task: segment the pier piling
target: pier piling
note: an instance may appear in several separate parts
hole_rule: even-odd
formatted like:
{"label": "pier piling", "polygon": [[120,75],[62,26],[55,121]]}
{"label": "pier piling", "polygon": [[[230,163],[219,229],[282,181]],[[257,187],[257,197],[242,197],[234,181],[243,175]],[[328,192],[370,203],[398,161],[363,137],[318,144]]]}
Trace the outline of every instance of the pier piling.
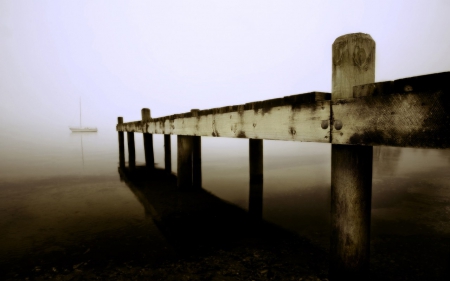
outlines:
{"label": "pier piling", "polygon": [[[373,146],[345,145],[332,144],[331,191],[331,225],[330,272],[330,280],[363,280],[367,277],[369,264],[370,230]],[[361,33],[346,34],[336,39],[332,47],[332,104],[342,99],[353,98],[353,87],[360,84],[373,83],[375,78],[375,43],[370,35]],[[344,125],[340,120],[340,116],[331,116],[332,130],[340,130]]]}
{"label": "pier piling", "polygon": [[128,160],[130,169],[131,168],[135,168],[136,164],[135,155],[135,147],[134,136],[134,132],[127,132],[128,151],[129,161]]}
{"label": "pier piling", "polygon": [[167,173],[171,173],[172,172],[171,161],[171,135],[165,134],[164,135],[164,144],[165,162],[165,170]]}
{"label": "pier piling", "polygon": [[[146,165],[147,167],[154,168],[154,161],[153,140],[153,134],[147,133],[149,132],[143,132],[144,149]],[[141,109],[142,121],[144,127],[146,123],[147,122],[151,120],[151,116],[150,109],[146,108]]]}
{"label": "pier piling", "polygon": [[178,149],[177,160],[177,185],[180,189],[187,190],[192,188],[193,170],[193,137],[191,136],[177,135],[177,145]]}
{"label": "pier piling", "polygon": [[193,188],[197,189],[202,187],[202,176],[201,155],[201,137],[199,136],[193,136],[193,157],[192,155],[193,163],[193,183],[192,181]]}
{"label": "pier piling", "polygon": [[263,204],[263,140],[257,139],[249,139],[249,214],[255,218],[262,218]]}
{"label": "pier piling", "polygon": [[[124,136],[124,132],[122,131],[118,131],[119,150],[119,166],[121,167],[125,167],[125,153]],[[120,127],[123,123],[123,117],[118,117],[118,124]]]}
{"label": "pier piling", "polygon": [[[194,189],[198,189],[202,187],[202,175],[201,154],[201,137],[199,136],[194,136],[192,137],[193,147],[192,154],[193,166],[193,178],[192,185]],[[198,114],[199,110],[197,109],[192,109],[191,111],[192,117],[198,117]]]}

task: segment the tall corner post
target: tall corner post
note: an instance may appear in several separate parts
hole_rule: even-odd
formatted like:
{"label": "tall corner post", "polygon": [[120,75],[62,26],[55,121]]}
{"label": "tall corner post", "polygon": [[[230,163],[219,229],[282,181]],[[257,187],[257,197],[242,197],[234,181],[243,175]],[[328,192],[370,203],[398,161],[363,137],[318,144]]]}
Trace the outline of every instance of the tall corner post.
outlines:
{"label": "tall corner post", "polygon": [[124,117],[118,117],[118,123],[117,128],[118,132],[119,150],[119,167],[123,168],[124,166],[125,168],[125,151],[124,138],[124,134],[122,130],[123,118]]}
{"label": "tall corner post", "polygon": [[263,139],[249,139],[249,171],[250,175],[249,198],[249,205],[248,207],[249,215],[255,218],[260,219],[262,218],[263,206]]}
{"label": "tall corner post", "polygon": [[[330,280],[365,280],[369,271],[370,241],[371,200],[372,192],[372,172],[373,146],[344,145],[332,144],[331,183],[331,236],[330,259]],[[336,39],[332,47],[332,106],[338,99],[348,99],[353,98],[353,86],[362,84],[373,83],[375,79],[375,43],[369,34],[355,33],[341,36]],[[332,129],[337,130],[346,125],[338,122],[339,117],[332,113],[331,119],[333,125],[340,126]]]}
{"label": "tall corner post", "polygon": [[153,168],[154,168],[154,160],[153,141],[153,134],[148,133],[146,123],[151,121],[151,114],[150,109],[144,107],[141,111],[142,121],[143,133],[144,151],[145,155],[146,167]]}

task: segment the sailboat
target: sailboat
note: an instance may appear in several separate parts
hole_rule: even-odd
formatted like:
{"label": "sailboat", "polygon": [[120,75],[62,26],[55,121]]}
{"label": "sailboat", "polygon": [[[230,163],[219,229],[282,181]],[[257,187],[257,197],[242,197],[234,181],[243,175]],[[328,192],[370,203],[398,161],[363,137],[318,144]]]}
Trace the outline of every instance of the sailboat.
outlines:
{"label": "sailboat", "polygon": [[82,127],[82,124],[81,119],[82,121],[81,114],[81,97],[80,100],[80,126],[78,127],[69,127],[69,129],[73,132],[97,132],[97,128],[95,127]]}

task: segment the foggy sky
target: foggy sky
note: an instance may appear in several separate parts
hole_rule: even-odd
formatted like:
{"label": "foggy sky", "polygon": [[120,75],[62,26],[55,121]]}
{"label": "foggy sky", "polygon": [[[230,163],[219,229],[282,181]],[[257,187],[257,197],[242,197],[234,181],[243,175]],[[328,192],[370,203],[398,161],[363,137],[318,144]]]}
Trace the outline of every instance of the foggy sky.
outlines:
{"label": "foggy sky", "polygon": [[314,91],[331,91],[331,46],[335,38],[348,33],[361,32],[370,34],[376,42],[376,81],[381,81],[450,70],[450,16],[450,1],[267,1],[98,1],[58,1],[0,0],[0,93],[1,143],[17,141],[10,133],[38,133],[64,129],[79,122],[79,97],[83,103],[83,125],[97,126],[101,130],[115,130],[116,116],[123,116],[125,122],[140,119],[140,108],[149,107],[154,117],[186,112],[194,108],[204,109],[255,101]]}

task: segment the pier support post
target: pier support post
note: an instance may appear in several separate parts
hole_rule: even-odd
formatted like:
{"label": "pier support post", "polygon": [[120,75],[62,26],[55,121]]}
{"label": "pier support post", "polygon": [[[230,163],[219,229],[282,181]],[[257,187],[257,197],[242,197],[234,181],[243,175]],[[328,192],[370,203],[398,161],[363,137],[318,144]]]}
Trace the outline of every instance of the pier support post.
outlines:
{"label": "pier support post", "polygon": [[165,134],[164,135],[164,142],[165,160],[165,171],[170,174],[172,170],[171,165],[171,135]]}
{"label": "pier support post", "polygon": [[[331,219],[330,280],[365,280],[369,266],[370,230],[372,179],[372,168],[373,148],[369,146],[336,145],[332,143],[331,200]],[[336,39],[332,47],[332,102],[342,99],[353,98],[353,86],[361,84],[373,83],[375,79],[375,43],[370,35],[361,33],[343,35]],[[342,125],[339,121],[339,116],[330,116],[333,124],[332,130],[339,130]]]}
{"label": "pier support post", "polygon": [[192,189],[193,163],[193,136],[188,136],[178,135],[177,138],[178,155],[177,156],[177,186],[181,189]]}
{"label": "pier support post", "polygon": [[192,184],[194,189],[198,189],[202,187],[202,177],[201,156],[201,137],[199,136],[193,136],[193,157],[192,155],[193,161],[193,180]]}
{"label": "pier support post", "polygon": [[258,218],[262,218],[263,204],[263,140],[259,139],[249,139],[249,165],[250,177],[249,200],[249,213],[251,217]]}
{"label": "pier support post", "polygon": [[[119,150],[119,167],[125,167],[125,153],[124,136],[124,132],[122,131],[118,131]],[[118,117],[118,126],[121,126],[123,123],[123,117]]]}
{"label": "pier support post", "polygon": [[[143,135],[144,147],[146,166],[150,168],[154,168],[154,161],[153,140],[153,135],[144,131]],[[145,123],[151,120],[151,116],[150,109],[146,108],[141,109],[142,122],[145,127]]]}
{"label": "pier support post", "polygon": [[[193,178],[192,185],[194,189],[201,189],[202,185],[202,176],[201,155],[201,136],[194,136],[192,137],[193,147],[192,155],[193,165]],[[192,109],[191,111],[192,117],[198,117],[198,114],[199,110],[197,109]]]}
{"label": "pier support post", "polygon": [[127,132],[128,151],[129,161],[129,168],[135,168],[136,163],[135,158],[135,147],[134,136],[134,132]]}

